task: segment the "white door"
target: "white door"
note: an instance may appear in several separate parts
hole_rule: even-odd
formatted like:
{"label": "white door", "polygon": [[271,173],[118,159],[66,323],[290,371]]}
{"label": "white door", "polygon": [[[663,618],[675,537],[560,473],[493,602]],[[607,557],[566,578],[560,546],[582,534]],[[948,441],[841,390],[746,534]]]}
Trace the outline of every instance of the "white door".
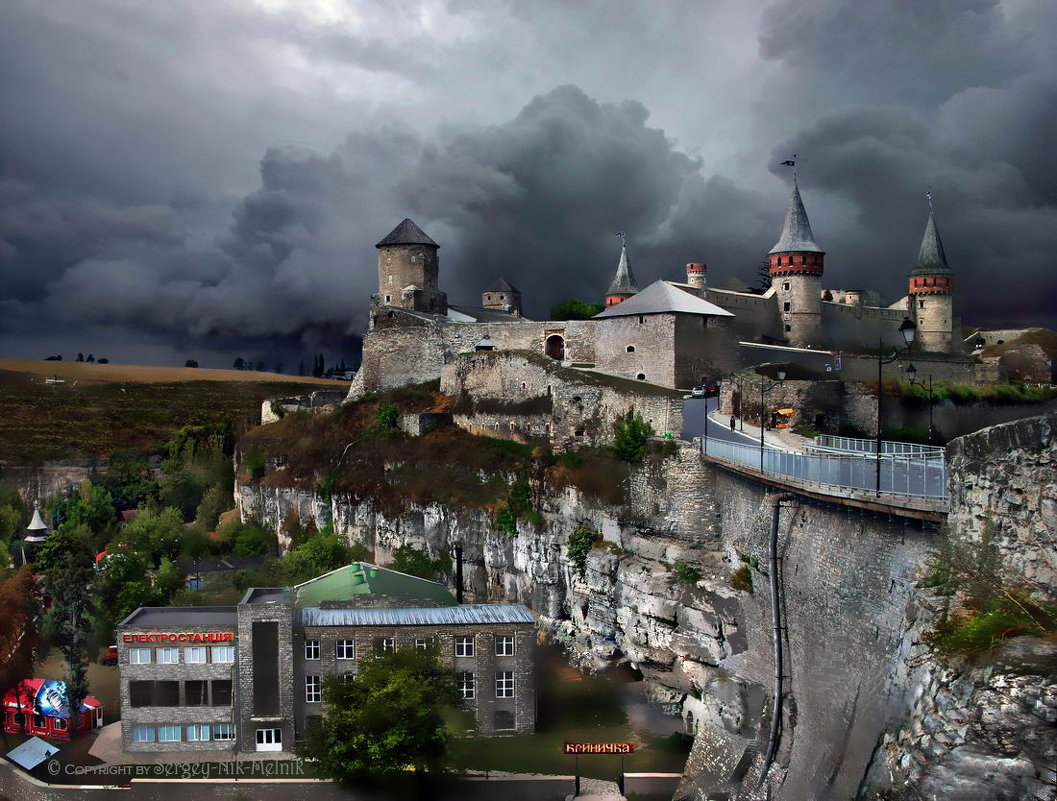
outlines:
{"label": "white door", "polygon": [[272,728],[264,729],[258,728],[256,731],[256,751],[282,751],[281,729],[277,728]]}

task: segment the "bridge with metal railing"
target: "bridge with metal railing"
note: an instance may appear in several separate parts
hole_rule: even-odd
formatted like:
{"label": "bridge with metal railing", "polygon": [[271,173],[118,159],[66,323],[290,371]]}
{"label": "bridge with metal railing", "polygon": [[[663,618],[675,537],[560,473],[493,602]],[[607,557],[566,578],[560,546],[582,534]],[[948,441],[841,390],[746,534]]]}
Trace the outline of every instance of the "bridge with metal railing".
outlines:
{"label": "bridge with metal railing", "polygon": [[[903,452],[897,447],[887,450],[883,444],[880,460],[876,457],[876,443],[871,451],[823,446],[826,450],[804,453],[708,437],[702,448],[706,459],[739,473],[761,479],[772,485],[798,491],[818,498],[909,517],[938,520],[947,512],[949,496],[947,466],[943,449],[916,446]],[[870,442],[865,440],[850,440],[839,445]],[[880,492],[877,486],[878,460],[880,464]],[[903,443],[885,443],[900,447]]]}
{"label": "bridge with metal railing", "polygon": [[[804,446],[810,451],[836,453],[846,453],[874,455],[877,451],[877,444],[875,439],[855,438],[823,434],[815,437],[813,441]],[[945,453],[945,448],[937,446],[882,440],[881,447],[882,456],[886,455],[907,456],[937,456],[942,457]]]}

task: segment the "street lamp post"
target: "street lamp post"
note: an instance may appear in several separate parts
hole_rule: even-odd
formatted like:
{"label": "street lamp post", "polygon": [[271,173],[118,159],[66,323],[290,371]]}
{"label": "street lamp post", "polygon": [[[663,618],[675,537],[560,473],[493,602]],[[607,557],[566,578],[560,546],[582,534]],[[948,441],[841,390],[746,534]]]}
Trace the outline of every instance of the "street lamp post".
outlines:
{"label": "street lamp post", "polygon": [[[730,379],[738,388],[739,397],[738,412],[737,416],[739,421],[739,431],[744,432],[744,416],[742,413],[741,405],[744,401],[744,385],[738,377],[733,371],[730,375]],[[733,388],[731,400],[733,417],[734,407]]]}
{"label": "street lamp post", "polygon": [[933,445],[933,402],[934,392],[933,388],[932,375],[929,374],[927,388],[923,381],[919,383],[916,380],[917,370],[913,364],[909,364],[906,370],[910,384],[920,386],[928,395],[928,408],[929,412],[928,433],[928,444]]}
{"label": "street lamp post", "polygon": [[785,371],[781,369],[777,371],[778,381],[768,383],[762,380],[759,385],[760,389],[760,467],[761,473],[764,472],[764,450],[765,444],[764,440],[765,422],[764,398],[765,394],[783,383],[786,375]]}
{"label": "street lamp post", "polygon": [[916,325],[906,316],[898,329],[905,343],[905,347],[901,349],[897,347],[893,349],[892,355],[886,359],[881,355],[883,351],[883,342],[879,342],[878,361],[877,417],[876,430],[876,452],[875,456],[876,474],[876,483],[875,488],[876,494],[880,496],[881,488],[882,416],[883,388],[882,366],[899,360],[903,353],[910,350],[916,333]]}

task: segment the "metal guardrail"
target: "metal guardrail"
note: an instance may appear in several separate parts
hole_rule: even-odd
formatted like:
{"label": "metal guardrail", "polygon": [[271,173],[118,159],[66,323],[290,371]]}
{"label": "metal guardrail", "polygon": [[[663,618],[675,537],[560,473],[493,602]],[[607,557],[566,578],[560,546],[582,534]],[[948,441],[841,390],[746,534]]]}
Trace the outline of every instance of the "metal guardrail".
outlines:
{"label": "metal guardrail", "polygon": [[[824,487],[830,495],[853,489],[872,491],[876,489],[877,460],[875,454],[813,454],[785,451],[768,447],[763,450],[763,472],[783,476]],[[928,453],[912,455],[881,454],[881,494],[933,500],[947,500],[949,495],[946,459]],[[715,439],[707,439],[707,456],[728,460],[759,471],[761,463],[760,446]]]}
{"label": "metal guardrail", "polygon": [[[876,440],[822,434],[815,437],[813,441],[814,448],[849,453],[857,453],[876,454]],[[945,455],[944,447],[882,440],[882,455],[910,455],[931,457]]]}

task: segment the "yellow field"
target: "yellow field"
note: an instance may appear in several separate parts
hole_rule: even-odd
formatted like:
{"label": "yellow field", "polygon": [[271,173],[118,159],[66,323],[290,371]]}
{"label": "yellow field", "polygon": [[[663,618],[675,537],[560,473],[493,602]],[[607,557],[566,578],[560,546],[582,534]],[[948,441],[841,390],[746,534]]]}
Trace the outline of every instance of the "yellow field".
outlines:
{"label": "yellow field", "polygon": [[323,379],[308,376],[304,377],[268,372],[176,367],[159,367],[153,366],[53,361],[0,358],[0,371],[28,373],[41,376],[41,384],[45,378],[56,376],[70,382],[76,381],[80,384],[131,383],[163,383],[189,381],[228,381],[261,383],[266,382],[299,383],[348,387],[349,381]]}

